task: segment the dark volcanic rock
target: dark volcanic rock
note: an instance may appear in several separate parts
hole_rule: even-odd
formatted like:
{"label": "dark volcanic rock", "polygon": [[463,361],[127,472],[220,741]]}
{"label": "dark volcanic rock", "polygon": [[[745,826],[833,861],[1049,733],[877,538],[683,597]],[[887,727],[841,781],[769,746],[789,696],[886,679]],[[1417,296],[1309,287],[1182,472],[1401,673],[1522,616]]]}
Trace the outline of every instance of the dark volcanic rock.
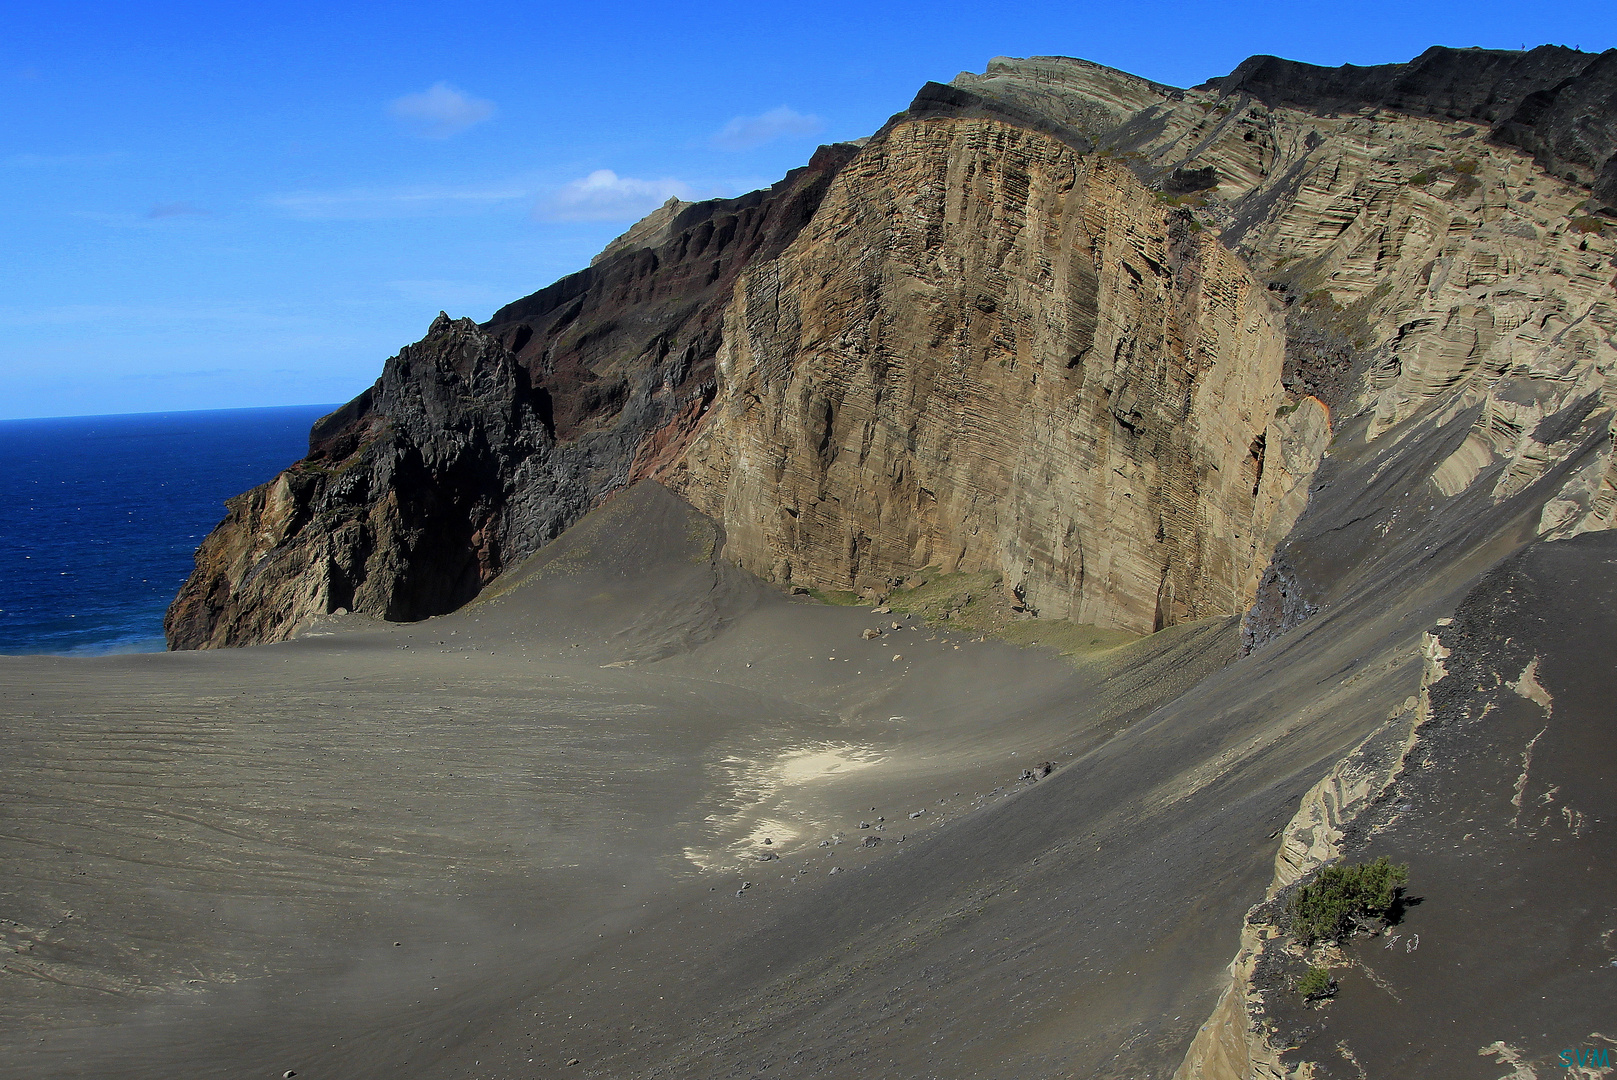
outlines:
{"label": "dark volcanic rock", "polygon": [[164,626],[171,649],[209,648],[283,639],[309,618],[343,608],[392,620],[412,620],[450,611],[471,599],[492,577],[553,539],[609,494],[648,472],[686,440],[714,393],[713,359],[722,338],[722,315],[736,276],[752,261],[776,256],[812,216],[832,177],[859,151],[852,145],[823,146],[808,164],[768,190],[686,206],[658,236],[660,247],[630,247],[497,312],[483,327],[441,315],[422,341],[399,352],[373,387],[313,426],[309,456],[270,482],[228,502],[229,514],[197,551],[197,567],[169,610]]}
{"label": "dark volcanic rock", "polygon": [[1545,169],[1565,179],[1592,187],[1598,207],[1617,212],[1617,49],[1595,55],[1549,44],[1525,52],[1433,47],[1406,64],[1325,68],[1270,56],[1252,56],[1228,76],[1212,80],[1204,86],[1229,94],[1245,94],[1269,104],[1327,112],[1371,107],[1458,120],[1474,120],[1490,126],[1493,140],[1529,151]]}
{"label": "dark volcanic rock", "polygon": [[439,315],[424,338],[388,361],[378,382],[352,402],[313,425],[308,456],[272,481],[229,501],[229,516],[198,548],[196,570],[168,612],[164,625],[171,648],[199,648],[284,637],[305,617],[345,608],[399,620],[448,610],[470,599],[501,567],[509,538],[522,535],[511,494],[554,445],[536,407],[537,395],[511,352],[472,323]]}
{"label": "dark volcanic rock", "polygon": [[[1345,829],[1344,857],[1356,862],[1384,855],[1409,866],[1413,902],[1391,934],[1350,944],[1338,995],[1327,1009],[1310,1011],[1304,1036],[1293,1040],[1285,1062],[1315,1061],[1315,1076],[1500,1075],[1505,1059],[1541,1076],[1562,1072],[1561,1049],[1604,1045],[1617,969],[1611,942],[1617,880],[1617,834],[1610,823],[1611,778],[1617,759],[1609,712],[1617,681],[1607,644],[1617,630],[1617,537],[1608,532],[1532,545],[1487,573],[1438,633],[1449,655],[1444,676],[1430,686],[1431,715],[1401,777],[1370,811]],[[1479,1062],[1472,1070],[1432,1066],[1469,1059]],[[1274,995],[1273,1002],[1299,1012],[1295,996]]]}

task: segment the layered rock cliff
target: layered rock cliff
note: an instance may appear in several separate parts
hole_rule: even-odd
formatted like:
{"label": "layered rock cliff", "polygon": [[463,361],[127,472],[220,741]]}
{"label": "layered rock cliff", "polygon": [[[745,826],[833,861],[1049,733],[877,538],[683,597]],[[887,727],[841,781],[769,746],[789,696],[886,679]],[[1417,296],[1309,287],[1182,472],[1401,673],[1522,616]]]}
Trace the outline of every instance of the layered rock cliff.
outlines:
{"label": "layered rock cliff", "polygon": [[[895,123],[838,176],[814,220],[779,258],[745,273],[727,314],[717,399],[699,436],[665,480],[726,526],[728,555],[768,579],[879,593],[919,567],[998,572],[1026,606],[1044,615],[1140,632],[1245,607],[1270,554],[1265,532],[1298,473],[1274,464],[1299,436],[1322,450],[1323,410],[1312,400],[1299,405],[1282,391],[1283,328],[1274,304],[1231,251],[1160,201],[1124,166],[997,118],[928,115]],[[1306,476],[1313,461],[1290,464]]]}
{"label": "layered rock cliff", "polygon": [[1610,198],[1613,54],[1437,49],[1408,64],[1325,70],[1259,56],[1226,78],[1184,91],[1064,57],[993,61],[987,72],[928,87],[865,146],[830,146],[776,187],[733,200],[666,206],[617,241],[589,268],[504,309],[482,328],[445,319],[390,364],[376,387],[317,426],[306,461],[234,502],[168,617],[173,648],[242,644],[285,637],[311,615],[345,607],[403,620],[450,610],[627,482],[655,476],[725,523],[729,557],[778,582],[878,592],[924,567],[994,571],[1024,608],[1143,633],[1187,618],[1247,611],[1250,649],[1332,603],[1342,585],[1286,541],[1329,440],[1334,461],[1434,428],[1450,449],[1423,477],[1430,506],[1481,492],[1498,507],[1530,491],[1540,536],[1609,527],[1617,498],[1610,447],[1616,395]]}

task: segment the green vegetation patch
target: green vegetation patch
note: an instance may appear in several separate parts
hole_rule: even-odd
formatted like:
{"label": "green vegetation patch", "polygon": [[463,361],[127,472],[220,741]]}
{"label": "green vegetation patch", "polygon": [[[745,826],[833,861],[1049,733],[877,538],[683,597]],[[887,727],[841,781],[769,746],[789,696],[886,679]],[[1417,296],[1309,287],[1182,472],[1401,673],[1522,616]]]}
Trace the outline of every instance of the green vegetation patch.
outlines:
{"label": "green vegetation patch", "polygon": [[1574,232],[1600,234],[1604,231],[1606,224],[1602,219],[1591,215],[1576,216],[1570,220],[1569,226]]}
{"label": "green vegetation patch", "polygon": [[1393,864],[1383,856],[1368,864],[1335,864],[1324,867],[1313,880],[1297,889],[1290,902],[1293,935],[1305,948],[1320,942],[1339,942],[1367,923],[1388,924],[1401,904],[1408,879],[1407,864]]}
{"label": "green vegetation patch", "polygon": [[1313,965],[1297,983],[1296,988],[1306,1002],[1318,1001],[1333,996],[1336,991],[1336,983],[1331,979],[1328,969],[1321,965]]}
{"label": "green vegetation patch", "polygon": [[930,567],[909,579],[903,586],[889,594],[885,602],[893,612],[918,616],[928,625],[988,637],[996,637],[1019,646],[1048,648],[1066,657],[1079,657],[1114,648],[1136,641],[1139,636],[1123,631],[1109,630],[1062,620],[1037,618],[1016,609],[997,572],[945,573]]}
{"label": "green vegetation patch", "polygon": [[812,598],[821,603],[837,606],[863,606],[869,603],[869,600],[850,590],[823,590],[811,588],[807,592]]}
{"label": "green vegetation patch", "polygon": [[929,625],[947,622],[963,631],[993,632],[1002,620],[996,610],[1001,576],[993,571],[945,574],[933,568],[927,568],[911,578],[904,586],[890,594],[886,602],[893,611],[921,616]]}

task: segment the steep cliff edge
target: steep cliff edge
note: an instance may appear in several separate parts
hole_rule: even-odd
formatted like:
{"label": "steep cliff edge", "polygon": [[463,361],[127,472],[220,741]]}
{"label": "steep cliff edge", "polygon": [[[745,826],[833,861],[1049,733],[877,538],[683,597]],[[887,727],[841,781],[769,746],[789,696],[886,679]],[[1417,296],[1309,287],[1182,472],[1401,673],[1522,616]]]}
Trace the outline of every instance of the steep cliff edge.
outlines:
{"label": "steep cliff edge", "polygon": [[663,207],[650,227],[624,235],[598,263],[502,309],[484,326],[440,316],[424,338],[388,362],[379,383],[314,426],[308,456],[269,483],[230,500],[227,517],[198,548],[196,569],[168,611],[165,627],[170,648],[209,648],[281,640],[311,617],[344,608],[396,621],[449,612],[467,601],[506,567],[539,549],[630,478],[636,453],[687,432],[714,393],[713,358],[731,285],[748,263],[776,255],[813,214],[830,178],[857,150],[842,144],[820,148],[810,163],[771,188],[734,199]]}
{"label": "steep cliff edge", "polygon": [[[1611,441],[1617,398],[1612,226],[1596,209],[1611,148],[1611,54],[1434,49],[1409,64],[1324,70],[1259,56],[1205,86],[1184,91],[1060,56],[993,60],[987,72],[929,86],[865,146],[829,146],[780,185],[738,199],[660,208],[584,270],[418,351],[477,353],[493,375],[421,394],[478,420],[452,455],[422,452],[411,395],[376,387],[320,425],[306,461],[234,504],[169,615],[169,642],[179,648],[271,641],[337,606],[402,620],[449,610],[630,480],[656,476],[726,523],[732,558],[782,583],[879,592],[926,566],[996,573],[1020,605],[1046,615],[1145,632],[1187,618],[1248,610],[1247,648],[1257,648],[1342,595],[1345,579],[1288,540],[1328,441],[1327,466],[1438,428],[1447,450],[1434,466],[1419,447],[1399,459],[1433,490],[1379,524],[1406,533],[1422,513],[1483,491],[1497,508],[1532,490],[1539,536],[1609,528],[1617,502]],[[435,501],[417,508],[399,483],[433,489]],[[380,462],[433,462],[417,475]]]}
{"label": "steep cliff edge", "polygon": [[1312,459],[1277,468],[1282,444],[1311,443],[1316,460],[1326,425],[1318,402],[1299,403],[1280,388],[1284,333],[1275,305],[1232,253],[1157,199],[1125,166],[1078,152],[1056,137],[991,117],[923,114],[890,126],[836,179],[814,220],[777,260],[751,268],[738,284],[719,357],[720,393],[690,451],[663,478],[727,528],[727,554],[766,579],[877,593],[920,567],[997,572],[1025,605],[1043,615],[1139,632],[1246,607],[1269,556],[1268,526]]}
{"label": "steep cliff edge", "polygon": [[1488,125],[1493,142],[1526,150],[1543,169],[1555,176],[1591,188],[1597,206],[1617,211],[1617,58],[1617,48],[1594,56],[1561,46],[1546,45],[1526,51],[1432,48],[1408,63],[1358,67],[1324,68],[1268,56],[1255,56],[1242,63],[1231,75],[1210,81],[1205,87],[1226,94],[1245,94],[1267,103],[1320,111],[1345,111],[1378,108],[1449,120],[1476,121]]}
{"label": "steep cliff edge", "polygon": [[[1057,94],[1089,99],[1118,112],[1117,100],[1146,103],[1097,139],[1098,143],[1234,249],[1284,307],[1287,352],[1282,380],[1289,393],[1316,396],[1331,408],[1334,439],[1325,474],[1372,453],[1429,490],[1418,498],[1351,508],[1352,521],[1374,521],[1376,536],[1348,545],[1339,530],[1359,528],[1325,513],[1303,527],[1318,543],[1296,536],[1280,544],[1248,617],[1247,647],[1254,648],[1351,592],[1352,583],[1443,509],[1466,497],[1476,520],[1514,518],[1518,494],[1534,490],[1536,525],[1514,541],[1610,528],[1617,492],[1611,449],[1617,370],[1617,228],[1589,211],[1589,191],[1578,182],[1548,173],[1516,144],[1503,145],[1474,120],[1454,118],[1522,99],[1557,64],[1591,97],[1582,129],[1593,132],[1617,115],[1617,103],[1596,79],[1611,59],[1562,49],[1517,53],[1433,49],[1412,64],[1327,70],[1261,57],[1200,88],[1174,92],[1060,57],[993,61],[986,75],[961,75],[957,84],[1024,105]],[[1346,558],[1318,555],[1330,535]],[[1443,453],[1431,461],[1427,444],[1443,441]]]}

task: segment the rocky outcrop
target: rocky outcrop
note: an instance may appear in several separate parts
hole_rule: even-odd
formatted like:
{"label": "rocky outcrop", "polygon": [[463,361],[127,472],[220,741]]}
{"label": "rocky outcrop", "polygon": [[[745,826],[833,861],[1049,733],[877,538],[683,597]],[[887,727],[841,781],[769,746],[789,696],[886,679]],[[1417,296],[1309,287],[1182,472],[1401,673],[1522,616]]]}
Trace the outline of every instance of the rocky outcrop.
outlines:
{"label": "rocky outcrop", "polygon": [[[446,611],[629,481],[655,476],[725,523],[732,558],[779,582],[878,592],[927,566],[994,572],[1024,610],[1137,631],[1247,609],[1246,646],[1256,649],[1330,602],[1328,586],[1285,546],[1327,443],[1341,461],[1434,428],[1468,433],[1422,474],[1433,506],[1483,493],[1500,506],[1531,490],[1540,536],[1610,528],[1617,501],[1611,441],[1617,406],[1616,228],[1589,212],[1612,154],[1611,55],[1547,48],[1524,53],[1434,49],[1408,64],[1326,70],[1258,56],[1224,79],[1183,91],[1068,58],[995,59],[986,73],[928,86],[866,145],[827,147],[776,187],[732,200],[667,205],[623,235],[589,268],[509,306],[454,346],[430,337],[415,350],[471,349],[498,378],[443,386],[468,415],[510,414],[449,458],[422,451],[429,399],[376,388],[320,424],[310,459],[233,504],[169,617],[175,647],[245,643],[285,636],[307,615],[343,605],[395,619]],[[442,495],[410,518],[400,484],[421,483]],[[438,463],[409,479],[376,464],[385,456]]]}
{"label": "rocky outcrop", "polygon": [[1173,1080],[1305,1080],[1313,1074],[1305,1068],[1295,1070],[1282,1061],[1284,1042],[1276,1039],[1266,1016],[1266,993],[1255,980],[1265,953],[1285,948],[1285,931],[1275,921],[1274,899],[1287,888],[1340,857],[1344,832],[1390,789],[1407,767],[1423,726],[1432,716],[1432,687],[1448,674],[1443,662],[1450,654],[1436,635],[1428,633],[1422,639],[1422,676],[1419,692],[1348,753],[1303,798],[1297,812],[1283,830],[1265,902],[1250,908],[1242,929],[1239,951],[1229,967],[1230,979],[1208,1021],[1199,1029]]}
{"label": "rocky outcrop", "polygon": [[681,213],[695,204],[671,196],[664,204],[612,241],[590,261],[590,265],[595,266],[608,261],[620,253],[640,248],[660,248],[670,237],[674,223]]}
{"label": "rocky outcrop", "polygon": [[197,569],[168,612],[165,628],[172,648],[199,648],[286,637],[304,618],[345,608],[397,620],[452,609],[472,598],[502,567],[507,544],[524,533],[522,509],[553,440],[543,421],[535,390],[509,350],[469,321],[438,315],[424,339],[390,359],[375,387],[313,427],[309,456],[268,483],[230,501],[228,518],[205,539],[197,554]]}
{"label": "rocky outcrop", "polygon": [[920,568],[999,572],[1019,600],[1042,615],[1145,633],[1186,619],[1239,611],[1250,599],[1274,541],[1301,507],[1287,497],[1323,450],[1323,408],[1281,390],[1283,332],[1276,308],[1229,249],[1163,204],[1120,163],[1079,153],[1059,138],[982,114],[938,116],[929,109],[890,127],[838,176],[814,220],[779,259],[751,268],[737,285],[719,358],[720,390],[700,435],[664,480],[724,524],[728,555],[766,579],[874,592]]}
{"label": "rocky outcrop", "polygon": [[198,549],[196,568],[167,613],[165,627],[170,648],[206,648],[280,640],[312,617],[344,608],[394,620],[418,619],[458,608],[509,565],[536,551],[630,479],[638,452],[654,446],[667,450],[696,422],[714,391],[713,360],[731,284],[748,263],[778,254],[813,214],[830,179],[857,149],[834,145],[772,188],[735,199],[664,207],[655,226],[619,238],[616,254],[501,310],[484,326],[440,316],[423,340],[389,361],[378,384],[314,426],[309,456],[270,482],[230,501],[228,515]]}
{"label": "rocky outcrop", "polygon": [[1323,112],[1384,109],[1424,116],[1486,124],[1495,143],[1524,149],[1551,175],[1592,188],[1597,205],[1617,211],[1617,48],[1595,55],[1550,44],[1526,51],[1432,48],[1408,63],[1358,67],[1324,68],[1268,56],[1254,56],[1230,74],[1205,85],[1222,93],[1247,95],[1269,104]]}
{"label": "rocky outcrop", "polygon": [[[1232,245],[1285,308],[1286,358],[1282,379],[1289,393],[1317,397],[1331,409],[1336,455],[1345,460],[1432,426],[1467,424],[1471,434],[1423,474],[1432,489],[1421,510],[1483,490],[1495,506],[1574,465],[1542,503],[1538,533],[1557,537],[1610,526],[1616,498],[1611,449],[1617,364],[1616,231],[1587,213],[1587,189],[1547,173],[1518,148],[1498,145],[1478,123],[1413,113],[1443,113],[1433,74],[1444,63],[1481,64],[1473,50],[1433,50],[1415,64],[1375,69],[1317,69],[1256,58],[1228,79],[1161,97],[1100,138],[1101,154],[1112,154]],[[1298,570],[1282,545],[1246,621],[1248,647],[1257,647],[1317,611],[1329,587]],[[978,94],[1045,93],[1057,80],[1045,74],[1023,77],[1009,64],[994,78],[972,77]],[[1218,178],[1212,189],[1170,195],[1173,177],[1210,171]],[[1071,61],[1070,93],[1088,93],[1089,66]],[[1584,71],[1599,57],[1551,50]],[[1455,95],[1475,88],[1450,71]],[[1519,66],[1535,53],[1504,56]]]}

